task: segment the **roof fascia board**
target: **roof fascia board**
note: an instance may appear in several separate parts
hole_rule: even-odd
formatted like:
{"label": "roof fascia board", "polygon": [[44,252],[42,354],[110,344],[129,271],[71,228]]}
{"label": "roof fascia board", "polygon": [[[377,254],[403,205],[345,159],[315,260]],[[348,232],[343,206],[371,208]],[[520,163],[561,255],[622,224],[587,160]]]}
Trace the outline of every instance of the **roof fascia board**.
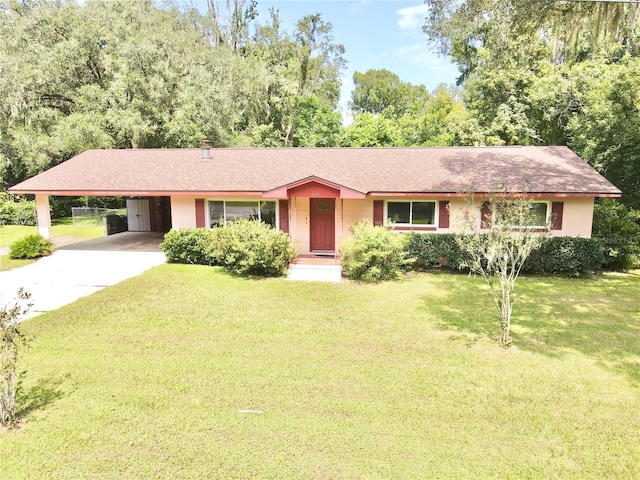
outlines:
{"label": "roof fascia board", "polygon": [[[41,190],[8,188],[9,193],[20,195],[29,194],[41,194],[55,196],[189,196],[212,197],[222,196],[229,197],[238,197],[255,196],[267,198],[287,198],[287,189],[292,187],[284,186],[264,193],[260,191],[134,191],[124,190],[120,191],[104,190]],[[339,189],[341,198],[362,199],[369,197],[460,197],[464,194],[448,192],[372,192],[365,194],[343,187],[333,187]],[[622,194],[607,192],[576,193],[539,192],[526,194],[532,198],[546,197],[561,198],[574,197],[620,198]],[[500,192],[475,192],[471,196],[485,196],[489,194],[495,194]]]}

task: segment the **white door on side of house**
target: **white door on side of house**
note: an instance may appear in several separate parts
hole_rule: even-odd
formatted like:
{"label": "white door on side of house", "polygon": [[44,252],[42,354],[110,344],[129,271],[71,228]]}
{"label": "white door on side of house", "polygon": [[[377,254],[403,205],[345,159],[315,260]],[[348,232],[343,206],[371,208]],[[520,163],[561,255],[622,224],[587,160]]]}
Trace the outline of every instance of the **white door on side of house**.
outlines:
{"label": "white door on side of house", "polygon": [[128,231],[137,232],[147,232],[151,231],[151,220],[150,203],[149,199],[126,199],[127,213]]}

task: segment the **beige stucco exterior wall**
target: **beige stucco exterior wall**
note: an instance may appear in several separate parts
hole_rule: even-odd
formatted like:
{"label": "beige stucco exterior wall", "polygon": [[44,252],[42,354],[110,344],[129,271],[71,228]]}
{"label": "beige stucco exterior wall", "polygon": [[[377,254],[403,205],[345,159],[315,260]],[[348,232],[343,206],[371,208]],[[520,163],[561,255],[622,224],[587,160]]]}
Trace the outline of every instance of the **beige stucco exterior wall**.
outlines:
{"label": "beige stucco exterior wall", "polygon": [[298,197],[289,199],[290,232],[290,236],[293,241],[297,251],[300,254],[308,254],[310,251],[310,234],[309,211],[309,207],[310,203],[309,198]]}
{"label": "beige stucco exterior wall", "polygon": [[[594,197],[565,198],[536,198],[536,201],[544,201],[549,202],[549,212],[551,212],[551,203],[561,201],[564,203],[563,209],[562,230],[552,230],[552,236],[560,237],[565,236],[590,238],[591,235],[593,216]],[[469,208],[465,202],[461,199],[452,199],[450,205],[452,231],[460,230],[460,220],[465,209]],[[479,226],[480,220],[480,207],[483,201],[479,200],[476,203],[476,208],[472,210]],[[445,232],[439,228],[439,232]]]}
{"label": "beige stucco exterior wall", "polygon": [[338,208],[342,207],[344,217],[340,218],[340,212],[337,212],[336,229],[336,249],[338,249],[344,239],[352,237],[350,229],[354,224],[366,218],[373,223],[373,199],[366,199],[362,200],[352,199],[337,199]]}
{"label": "beige stucco exterior wall", "polygon": [[[459,198],[451,198],[449,206],[450,214],[450,230],[446,233],[454,233],[461,229],[461,224],[463,215],[465,210],[469,209],[469,207],[463,199]],[[477,221],[479,225],[480,219],[480,203],[476,209],[472,209],[472,213],[477,217]]]}
{"label": "beige stucco exterior wall", "polygon": [[184,228],[196,228],[195,199],[197,198],[193,196],[171,196],[171,215],[172,227],[173,229]]}
{"label": "beige stucco exterior wall", "polygon": [[[565,198],[561,199],[564,203],[563,220],[563,228],[552,232],[552,236],[568,236],[591,237],[594,198]],[[374,198],[360,199],[336,199],[335,244],[337,253],[343,240],[351,236],[350,228],[356,223],[366,218],[373,222],[373,212]],[[310,225],[309,198],[289,198],[289,232],[299,254],[310,254]],[[196,224],[195,207],[195,196],[172,196],[171,201],[172,228],[195,228]],[[464,210],[470,208],[461,198],[416,198],[402,197],[403,200],[423,200],[450,201],[450,229],[437,228],[434,233],[453,233],[460,230],[460,223]],[[473,210],[479,225],[481,199]],[[436,205],[436,225],[439,225],[439,210]],[[541,198],[540,201],[560,201],[560,199]],[[376,198],[376,200],[400,200],[395,198]],[[43,198],[39,201],[44,205]]]}
{"label": "beige stucco exterior wall", "polygon": [[593,197],[577,198],[564,199],[564,206],[562,230],[556,230],[552,232],[554,236],[562,236],[583,237],[587,238],[591,237],[593,217],[594,201]]}

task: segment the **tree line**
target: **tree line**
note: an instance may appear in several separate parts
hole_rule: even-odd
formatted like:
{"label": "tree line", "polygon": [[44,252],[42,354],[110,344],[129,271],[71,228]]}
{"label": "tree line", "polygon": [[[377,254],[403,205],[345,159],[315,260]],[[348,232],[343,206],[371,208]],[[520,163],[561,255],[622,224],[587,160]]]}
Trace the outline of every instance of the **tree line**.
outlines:
{"label": "tree line", "polygon": [[342,75],[346,64],[344,47],[333,40],[332,26],[316,13],[301,17],[291,32],[283,30],[278,12],[272,9],[266,19],[258,17],[256,0],[208,0],[206,12],[171,4],[159,5],[151,0],[88,0],[80,5],[70,0],[4,0],[0,16],[0,185],[8,186],[90,148],[196,147],[206,137],[215,146],[321,146],[567,145],[624,191],[623,202],[638,209],[640,202],[640,5],[623,3],[499,0],[430,1],[424,31],[434,47],[451,56],[461,70],[457,85],[427,91],[424,85],[411,85],[385,69],[356,72],[349,109],[354,121],[345,128],[338,107]]}
{"label": "tree line", "polygon": [[623,191],[623,203],[640,209],[640,4],[629,2],[598,2],[546,0],[466,0],[455,2],[444,0],[425,0],[430,9],[423,28],[433,46],[452,57],[459,68],[463,100],[471,118],[471,129],[476,131],[480,143],[514,145],[567,145]]}
{"label": "tree line", "polygon": [[209,2],[209,11],[202,13],[193,8],[159,7],[151,0],[89,0],[80,5],[70,0],[7,0],[0,9],[0,176],[4,186],[39,172],[89,148],[128,148],[193,147],[206,137],[215,146],[258,145],[274,146],[331,145],[340,127],[340,116],[336,111],[341,85],[340,74],[344,66],[344,48],[332,40],[331,26],[316,13],[300,19],[291,33],[283,31],[276,10],[264,23],[256,24],[255,2]]}

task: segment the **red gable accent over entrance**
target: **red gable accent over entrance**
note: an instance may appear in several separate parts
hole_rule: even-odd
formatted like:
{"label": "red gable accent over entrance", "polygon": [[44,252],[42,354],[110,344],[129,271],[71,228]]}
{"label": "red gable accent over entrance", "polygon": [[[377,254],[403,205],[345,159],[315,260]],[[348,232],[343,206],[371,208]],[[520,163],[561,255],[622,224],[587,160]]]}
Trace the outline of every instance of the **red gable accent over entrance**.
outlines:
{"label": "red gable accent over entrance", "polygon": [[315,181],[312,181],[304,184],[287,190],[287,195],[289,198],[298,197],[321,198],[340,198],[340,190]]}
{"label": "red gable accent over entrance", "polygon": [[289,198],[298,197],[321,198],[341,198],[362,199],[366,198],[366,194],[316,177],[310,177],[290,184],[279,187],[263,194],[263,198]]}

